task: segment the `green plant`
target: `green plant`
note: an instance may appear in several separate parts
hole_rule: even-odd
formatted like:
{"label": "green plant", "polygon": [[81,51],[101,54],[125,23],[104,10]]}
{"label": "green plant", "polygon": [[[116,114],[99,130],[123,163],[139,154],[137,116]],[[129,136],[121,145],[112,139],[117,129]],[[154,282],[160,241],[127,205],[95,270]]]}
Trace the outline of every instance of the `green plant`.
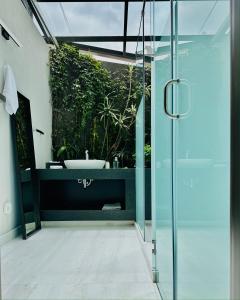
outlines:
{"label": "green plant", "polygon": [[100,121],[103,122],[104,130],[104,137],[102,145],[101,154],[102,157],[104,151],[105,145],[106,143],[106,151],[108,154],[109,150],[109,126],[110,126],[118,119],[117,116],[118,111],[109,100],[108,96],[105,97],[104,102],[100,104],[100,107],[98,113],[100,116]]}
{"label": "green plant", "polygon": [[148,165],[151,161],[151,146],[148,144],[147,143],[144,147],[145,161],[146,165]]}
{"label": "green plant", "polygon": [[[151,163],[151,146],[149,144],[145,144],[144,149],[145,165],[146,167],[150,167]],[[133,159],[136,160],[136,154],[133,154]]]}
{"label": "green plant", "polygon": [[[137,110],[142,94],[142,84],[139,76],[139,71],[136,67],[120,65],[111,65],[111,67],[96,60],[91,55],[81,54],[76,46],[66,44],[62,44],[56,49],[50,51],[50,85],[52,93],[53,117],[52,131],[53,149],[53,158],[59,160],[80,158],[84,156],[84,150],[89,149],[90,157],[94,158],[111,160],[117,153],[121,153],[121,157],[122,165],[130,167],[134,165],[134,161],[132,155],[135,151],[135,119]],[[149,90],[150,82],[150,70],[147,70],[148,83],[145,88]]]}

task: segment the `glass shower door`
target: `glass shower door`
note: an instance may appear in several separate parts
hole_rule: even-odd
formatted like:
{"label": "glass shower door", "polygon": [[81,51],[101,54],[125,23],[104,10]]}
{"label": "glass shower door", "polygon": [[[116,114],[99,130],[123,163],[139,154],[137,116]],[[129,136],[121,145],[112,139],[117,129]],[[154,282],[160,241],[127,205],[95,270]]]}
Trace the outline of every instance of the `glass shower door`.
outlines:
{"label": "glass shower door", "polygon": [[[172,78],[172,50],[171,27],[171,5],[170,1],[153,1],[152,5],[153,27],[153,33],[155,40],[153,44],[154,48],[154,59],[152,65],[152,110],[151,114],[152,118],[152,164],[151,168],[152,176],[152,219],[154,247],[153,264],[153,271],[154,279],[157,283],[163,299],[173,299],[173,249],[172,194],[172,120],[167,117],[164,111],[164,87],[167,81]],[[168,109],[172,111],[172,103],[169,99]],[[172,98],[171,89],[168,95],[170,100]],[[164,34],[164,39],[158,38]]]}
{"label": "glass shower door", "polygon": [[181,116],[173,122],[173,162],[174,168],[173,172],[174,184],[173,198],[175,209],[174,221],[176,226],[175,240],[176,276],[176,300],[230,300],[230,280],[230,40],[229,36],[230,28],[230,0],[210,1],[196,1],[182,0],[174,2],[174,8],[175,44],[174,77],[180,79],[179,83],[174,86],[174,111]]}
{"label": "glass shower door", "polygon": [[152,66],[152,177],[153,236],[155,245],[153,271],[163,300],[167,299],[182,300],[230,300],[230,294],[230,36],[230,0],[193,0],[172,0],[168,2],[153,2],[153,10],[154,60]]}

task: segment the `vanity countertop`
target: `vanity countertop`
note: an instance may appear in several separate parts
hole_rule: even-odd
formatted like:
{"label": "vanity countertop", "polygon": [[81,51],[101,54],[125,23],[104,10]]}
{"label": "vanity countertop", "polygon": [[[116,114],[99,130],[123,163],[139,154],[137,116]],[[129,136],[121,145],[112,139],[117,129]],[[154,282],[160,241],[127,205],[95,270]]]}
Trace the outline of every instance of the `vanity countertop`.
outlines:
{"label": "vanity countertop", "polygon": [[[37,175],[40,181],[47,180],[72,180],[80,178],[105,179],[110,179],[117,180],[115,179],[131,180],[135,180],[135,168],[127,168],[129,169],[122,168],[117,169],[36,169]],[[21,175],[22,175],[22,181],[28,180],[31,176],[30,171],[23,171]]]}

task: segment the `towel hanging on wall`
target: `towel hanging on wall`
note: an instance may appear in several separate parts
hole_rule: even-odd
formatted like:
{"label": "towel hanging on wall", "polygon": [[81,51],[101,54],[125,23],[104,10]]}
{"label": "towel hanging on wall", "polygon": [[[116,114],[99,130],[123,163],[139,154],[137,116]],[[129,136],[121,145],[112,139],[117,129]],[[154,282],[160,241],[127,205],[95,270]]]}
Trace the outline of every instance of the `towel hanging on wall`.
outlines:
{"label": "towel hanging on wall", "polygon": [[4,83],[3,94],[6,98],[5,108],[6,110],[10,115],[15,114],[19,106],[18,99],[17,89],[15,79],[14,74],[10,66],[9,65],[5,65],[4,68]]}

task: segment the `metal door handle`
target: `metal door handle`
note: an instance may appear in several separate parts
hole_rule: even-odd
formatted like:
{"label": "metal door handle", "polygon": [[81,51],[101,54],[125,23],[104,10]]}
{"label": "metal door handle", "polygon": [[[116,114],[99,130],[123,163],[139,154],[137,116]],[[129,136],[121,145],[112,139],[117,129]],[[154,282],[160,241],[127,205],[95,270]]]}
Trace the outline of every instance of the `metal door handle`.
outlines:
{"label": "metal door handle", "polygon": [[172,119],[179,119],[180,117],[180,115],[178,114],[173,114],[168,112],[167,106],[168,98],[167,100],[168,96],[167,98],[168,87],[176,83],[180,83],[180,79],[171,79],[173,80],[169,80],[166,84],[164,88],[164,111],[167,116]]}

